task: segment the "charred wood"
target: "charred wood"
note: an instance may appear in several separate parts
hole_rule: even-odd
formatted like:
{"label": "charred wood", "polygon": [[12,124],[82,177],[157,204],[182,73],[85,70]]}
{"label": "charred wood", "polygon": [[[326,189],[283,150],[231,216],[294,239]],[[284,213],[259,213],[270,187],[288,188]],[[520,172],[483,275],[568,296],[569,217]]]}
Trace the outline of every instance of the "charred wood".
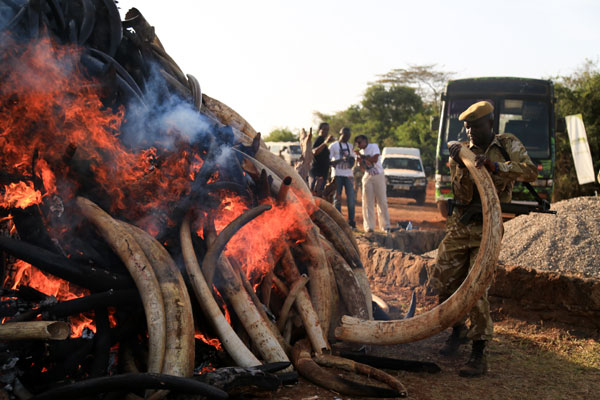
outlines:
{"label": "charred wood", "polygon": [[0,237],[0,248],[12,255],[44,271],[82,287],[97,291],[103,291],[111,289],[126,289],[134,287],[133,281],[130,277],[113,273],[91,266],[84,265],[76,263],[64,257],[47,250],[25,242],[5,237]]}

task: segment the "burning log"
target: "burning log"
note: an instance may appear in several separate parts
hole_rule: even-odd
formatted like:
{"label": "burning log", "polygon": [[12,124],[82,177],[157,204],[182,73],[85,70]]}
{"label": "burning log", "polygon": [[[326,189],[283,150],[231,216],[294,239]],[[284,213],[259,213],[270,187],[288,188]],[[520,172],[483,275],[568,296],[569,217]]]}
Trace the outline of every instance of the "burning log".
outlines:
{"label": "burning log", "polygon": [[477,186],[482,201],[483,217],[483,224],[481,244],[475,262],[468,275],[454,294],[440,305],[425,313],[408,319],[392,321],[363,321],[347,316],[343,317],[341,326],[336,329],[336,335],[338,339],[361,343],[378,344],[393,344],[406,343],[429,337],[440,332],[465,316],[468,311],[481,296],[491,283],[499,253],[503,230],[501,213],[499,200],[492,180],[487,170],[475,167],[475,155],[469,150],[463,146],[460,152],[460,157],[467,167]]}
{"label": "burning log", "polygon": [[32,321],[30,322],[17,322],[7,323],[0,325],[0,340],[27,340],[31,339],[36,340],[64,340],[69,336],[70,330],[68,324],[58,321]]}

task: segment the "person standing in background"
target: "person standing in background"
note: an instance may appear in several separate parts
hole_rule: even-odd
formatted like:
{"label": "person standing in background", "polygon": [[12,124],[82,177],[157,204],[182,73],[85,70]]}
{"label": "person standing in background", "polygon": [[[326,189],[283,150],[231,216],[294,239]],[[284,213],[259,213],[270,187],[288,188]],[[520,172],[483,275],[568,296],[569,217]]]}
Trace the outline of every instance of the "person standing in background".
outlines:
{"label": "person standing in background", "polygon": [[360,167],[364,170],[364,174],[362,178],[362,201],[363,225],[365,232],[373,232],[375,228],[375,204],[377,204],[379,219],[379,227],[387,233],[390,233],[390,221],[387,202],[386,184],[383,167],[380,160],[380,151],[377,144],[368,142],[368,138],[364,135],[360,135],[355,138],[356,151]]}
{"label": "person standing in background", "polygon": [[318,132],[318,136],[313,145],[313,160],[309,175],[309,186],[312,192],[317,195],[321,194],[329,176],[330,162],[330,152],[328,146],[335,141],[335,138],[329,134],[329,123],[323,122],[319,125]]}
{"label": "person standing in background", "polygon": [[350,128],[345,127],[340,130],[340,136],[338,141],[329,146],[331,164],[334,168],[333,172],[336,189],[333,203],[337,210],[341,212],[341,200],[342,190],[345,188],[347,200],[348,214],[348,223],[352,228],[356,228],[355,219],[355,197],[353,181],[353,174],[352,169],[355,161],[353,147],[348,141],[350,137]]}

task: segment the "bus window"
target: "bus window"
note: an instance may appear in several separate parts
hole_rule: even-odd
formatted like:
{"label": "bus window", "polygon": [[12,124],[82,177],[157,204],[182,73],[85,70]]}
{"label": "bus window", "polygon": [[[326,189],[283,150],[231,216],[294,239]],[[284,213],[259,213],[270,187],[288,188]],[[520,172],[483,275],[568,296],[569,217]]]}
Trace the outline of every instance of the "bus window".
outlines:
{"label": "bus window", "polygon": [[501,102],[501,107],[499,115],[499,123],[498,127],[499,133],[510,133],[518,137],[523,144],[527,149],[529,156],[533,158],[548,158],[550,155],[548,105],[546,102],[538,101],[510,99],[506,99]]}

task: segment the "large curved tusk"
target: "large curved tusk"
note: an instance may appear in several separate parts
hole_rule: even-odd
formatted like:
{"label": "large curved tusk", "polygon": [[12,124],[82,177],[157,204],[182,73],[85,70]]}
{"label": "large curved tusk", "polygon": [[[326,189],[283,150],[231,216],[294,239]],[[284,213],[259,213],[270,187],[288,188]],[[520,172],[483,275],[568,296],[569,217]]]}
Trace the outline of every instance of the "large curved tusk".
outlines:
{"label": "large curved tusk", "polygon": [[186,215],[180,229],[180,239],[184,263],[186,267],[187,273],[191,281],[200,306],[204,314],[212,324],[225,349],[238,366],[247,367],[261,365],[261,363],[245,345],[237,335],[231,326],[224,317],[212,294],[211,290],[208,286],[205,280],[197,260],[191,239],[190,228],[189,215]]}
{"label": "large curved tusk", "polygon": [[475,168],[475,155],[463,145],[460,151],[460,157],[468,169],[478,188],[482,202],[483,218],[482,238],[480,248],[474,264],[462,284],[450,298],[430,311],[408,319],[389,321],[362,321],[355,318],[344,316],[342,320],[341,326],[336,329],[335,335],[337,339],[354,342],[372,344],[395,344],[406,343],[426,338],[438,333],[464,317],[474,304],[483,294],[492,281],[495,268],[499,253],[503,230],[500,203],[492,180],[485,168]]}
{"label": "large curved tusk", "polygon": [[152,266],[158,280],[163,296],[165,307],[167,329],[165,357],[161,374],[185,377],[193,376],[195,347],[194,342],[195,332],[191,302],[182,276],[175,263],[165,248],[155,239],[145,231],[135,226],[122,222],[121,225],[129,231],[141,247]]}
{"label": "large curved tusk", "polygon": [[136,241],[128,232],[121,227],[120,223],[91,201],[82,197],[77,197],[76,202],[83,215],[94,224],[102,236],[121,259],[135,282],[141,297],[145,312],[147,321],[149,340],[148,372],[155,373],[160,373],[164,359],[166,339],[166,322],[163,297],[160,287],[151,265]]}

